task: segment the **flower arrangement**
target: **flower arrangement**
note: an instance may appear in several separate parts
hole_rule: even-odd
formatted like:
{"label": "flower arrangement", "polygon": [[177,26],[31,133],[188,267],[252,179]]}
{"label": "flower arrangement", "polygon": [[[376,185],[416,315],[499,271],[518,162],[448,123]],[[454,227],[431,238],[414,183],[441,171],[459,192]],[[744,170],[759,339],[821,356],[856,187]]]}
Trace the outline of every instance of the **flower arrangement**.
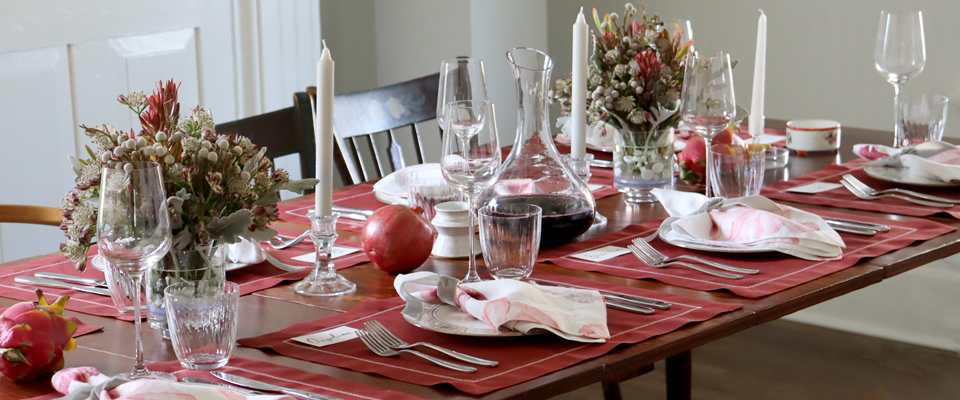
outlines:
{"label": "flower arrangement", "polygon": [[[594,124],[603,121],[617,128],[635,131],[651,132],[677,126],[680,119],[678,113],[684,70],[684,60],[692,42],[680,43],[681,32],[679,26],[670,34],[658,16],[648,17],[645,8],[642,21],[633,19],[638,11],[632,4],[626,3],[622,21],[616,13],[606,13],[601,21],[596,9],[593,10],[593,17],[599,32],[592,31],[593,55],[588,67],[587,94],[587,111],[589,124]],[[561,115],[568,116],[571,104],[570,97],[572,92],[570,79],[559,79],[550,94],[553,101],[558,101],[561,107]]]}
{"label": "flower arrangement", "polygon": [[96,145],[96,151],[87,146],[88,159],[69,158],[77,175],[76,186],[61,199],[64,218],[61,227],[68,239],[59,249],[76,264],[78,270],[84,270],[88,251],[97,233],[97,206],[102,168],[132,168],[132,163],[156,162],[161,165],[168,201],[173,237],[172,250],[203,249],[215,244],[235,243],[242,237],[257,240],[266,240],[278,234],[268,225],[279,217],[276,204],[280,199],[278,193],[282,189],[300,192],[316,185],[316,179],[291,181],[287,172],[274,169],[271,160],[264,156],[265,148],[259,148],[247,138],[234,134],[217,134],[211,113],[199,106],[193,109],[189,116],[181,117],[177,98],[179,85],[171,81],[158,83],[156,90],[149,96],[138,90],[117,100],[138,115],[141,125],[140,131],[123,132],[107,124],[97,127],[80,126]]}

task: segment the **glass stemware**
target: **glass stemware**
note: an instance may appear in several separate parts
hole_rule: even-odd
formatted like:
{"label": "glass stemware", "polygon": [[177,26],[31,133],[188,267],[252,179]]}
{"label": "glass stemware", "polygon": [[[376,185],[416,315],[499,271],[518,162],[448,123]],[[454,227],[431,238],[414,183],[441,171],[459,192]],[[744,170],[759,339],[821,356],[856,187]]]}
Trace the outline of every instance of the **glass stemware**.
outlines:
{"label": "glass stemware", "polygon": [[713,138],[728,127],[735,117],[736,109],[731,65],[729,55],[723,52],[717,52],[704,55],[693,53],[687,57],[681,99],[681,119],[705,139],[706,145],[706,162],[707,170],[705,176],[706,196],[711,197],[711,183],[712,153],[710,149]]}
{"label": "glass stemware", "polygon": [[[480,193],[491,186],[496,182],[501,162],[501,154],[496,127],[493,106],[489,101],[478,101],[467,100],[448,103],[446,109],[441,162],[442,174],[449,184],[467,196],[470,214],[469,221],[469,231],[471,235],[475,232],[477,200]],[[475,243],[471,239],[467,274],[461,283],[480,282],[476,266]]]}
{"label": "glass stemware", "polygon": [[894,101],[895,137],[902,137],[900,130],[902,130],[898,115],[901,85],[921,73],[925,64],[925,44],[923,28],[922,13],[918,11],[903,13],[893,13],[882,10],[880,18],[875,48],[875,66],[879,74],[894,86]]}
{"label": "glass stemware", "polygon": [[437,121],[442,130],[445,126],[446,105],[451,102],[467,100],[480,101],[485,101],[489,100],[487,93],[483,63],[482,60],[463,57],[459,57],[453,61],[444,60],[441,64],[437,101]]}
{"label": "glass stemware", "polygon": [[[164,185],[159,163],[125,163],[122,168],[103,168],[100,189],[100,204],[97,224],[99,253],[111,264],[124,271],[133,283],[134,293],[140,294],[143,273],[155,265],[171,248],[172,239]],[[176,381],[175,377],[168,373],[149,371],[144,364],[141,334],[141,308],[139,295],[133,295],[133,306],[135,329],[136,363],[132,371],[119,376],[128,379],[160,379]]]}

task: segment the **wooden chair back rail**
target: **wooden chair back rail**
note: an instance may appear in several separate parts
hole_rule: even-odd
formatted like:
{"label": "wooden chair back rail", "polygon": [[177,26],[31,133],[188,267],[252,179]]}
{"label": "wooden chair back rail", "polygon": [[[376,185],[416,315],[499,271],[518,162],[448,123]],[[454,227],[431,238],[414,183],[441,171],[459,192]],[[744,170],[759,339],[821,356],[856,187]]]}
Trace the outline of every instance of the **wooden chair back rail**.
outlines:
{"label": "wooden chair back rail", "polygon": [[60,226],[63,219],[63,212],[60,208],[26,205],[0,205],[0,223],[17,223],[34,224],[54,226]]}
{"label": "wooden chair back rail", "polygon": [[[439,80],[439,73],[367,91],[338,95],[334,97],[334,129],[339,149],[345,165],[340,171],[343,178],[345,169],[351,178],[344,183],[359,183],[384,176],[404,166],[404,161],[393,155],[389,150],[399,132],[398,128],[409,127],[413,137],[414,149],[418,163],[423,163],[425,153],[420,129],[415,125],[420,122],[436,119],[436,105]],[[309,87],[306,92],[315,99],[316,87]],[[364,160],[364,153],[368,154],[370,159]]]}

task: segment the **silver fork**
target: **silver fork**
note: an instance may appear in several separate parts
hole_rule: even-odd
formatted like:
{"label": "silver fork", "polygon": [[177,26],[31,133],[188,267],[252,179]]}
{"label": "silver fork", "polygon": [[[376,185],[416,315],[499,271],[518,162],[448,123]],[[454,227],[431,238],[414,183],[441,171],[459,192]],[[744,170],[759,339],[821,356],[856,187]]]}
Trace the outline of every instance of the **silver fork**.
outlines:
{"label": "silver fork", "polygon": [[397,356],[401,352],[407,352],[418,356],[433,362],[438,365],[461,372],[467,372],[471,373],[476,372],[476,368],[462,365],[442,360],[414,350],[408,350],[404,349],[397,351],[390,348],[368,332],[363,330],[357,330],[358,336],[364,344],[376,354],[380,356],[389,357]]}
{"label": "silver fork", "polygon": [[678,265],[687,267],[710,275],[730,279],[740,279],[744,276],[726,272],[713,270],[705,267],[680,261],[666,262],[662,262],[654,259],[641,251],[635,245],[628,245],[628,247],[639,260],[652,267],[659,268],[664,268],[670,265]]}
{"label": "silver fork", "polygon": [[931,201],[955,204],[960,203],[960,200],[930,195],[909,190],[896,188],[881,190],[874,189],[850,174],[845,174],[842,178],[865,193],[875,196],[890,193],[900,193]]}
{"label": "silver fork", "polygon": [[682,254],[674,257],[669,257],[660,252],[651,245],[640,238],[632,240],[633,245],[637,247],[640,251],[645,253],[652,257],[665,263],[675,261],[679,259],[686,259],[698,262],[724,270],[747,274],[757,274],[759,271],[755,269],[740,268],[700,258],[695,256]]}
{"label": "silver fork", "polygon": [[871,195],[861,190],[846,180],[842,179],[839,182],[857,197],[866,200],[875,200],[881,197],[892,197],[896,198],[917,204],[934,207],[947,208],[952,208],[954,204],[934,202],[893,194],[889,194]]}
{"label": "silver fork", "polygon": [[310,232],[308,229],[297,237],[291,240],[285,239],[279,236],[274,237],[270,239],[268,243],[275,249],[279,250],[284,249],[297,244],[301,242],[309,236]]}
{"label": "silver fork", "polygon": [[378,338],[385,344],[394,349],[408,349],[417,346],[425,346],[462,361],[485,366],[494,367],[498,365],[498,361],[492,361],[464,354],[429,343],[425,342],[420,342],[409,344],[393,334],[377,321],[373,320],[365,324],[366,331]]}

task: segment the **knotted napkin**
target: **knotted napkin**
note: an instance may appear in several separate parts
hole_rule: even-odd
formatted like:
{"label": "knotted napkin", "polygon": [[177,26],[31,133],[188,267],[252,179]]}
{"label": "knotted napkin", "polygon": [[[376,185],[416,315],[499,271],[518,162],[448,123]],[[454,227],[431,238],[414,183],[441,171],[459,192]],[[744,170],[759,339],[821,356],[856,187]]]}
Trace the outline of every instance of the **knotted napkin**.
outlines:
{"label": "knotted napkin", "polygon": [[955,183],[960,182],[960,147],[944,142],[936,141],[930,141],[902,148],[895,148],[873,144],[859,144],[854,146],[854,153],[872,161],[864,165],[871,166],[883,166],[903,169],[907,171],[906,177],[914,179],[922,179]]}
{"label": "knotted napkin", "polygon": [[748,196],[734,199],[708,198],[702,194],[664,189],[654,189],[653,193],[671,216],[662,223],[658,232],[662,232],[669,228],[664,235],[669,242],[682,244],[687,243],[709,246],[724,250],[770,249],[807,260],[839,259],[845,246],[840,236],[819,216],[791,207],[777,204],[762,196]]}
{"label": "knotted napkin", "polygon": [[603,342],[610,337],[606,320],[606,310],[604,300],[598,291],[555,287],[537,286],[526,282],[513,280],[492,280],[458,285],[458,279],[429,272],[416,272],[411,274],[398,275],[394,283],[396,290],[408,304],[401,313],[417,318],[423,310],[420,299],[432,303],[445,303],[458,307],[466,313],[496,328],[503,328],[528,333],[540,329],[549,331],[565,339],[582,342]]}
{"label": "knotted napkin", "polygon": [[149,379],[144,380],[130,381],[122,378],[103,375],[95,368],[91,367],[66,368],[53,375],[52,382],[54,389],[65,396],[59,399],[66,400],[115,400],[166,399],[189,400],[235,400],[239,399],[256,400],[293,400],[293,397],[282,395],[256,395],[246,396],[242,393],[228,387],[221,387],[210,385],[183,383]]}

